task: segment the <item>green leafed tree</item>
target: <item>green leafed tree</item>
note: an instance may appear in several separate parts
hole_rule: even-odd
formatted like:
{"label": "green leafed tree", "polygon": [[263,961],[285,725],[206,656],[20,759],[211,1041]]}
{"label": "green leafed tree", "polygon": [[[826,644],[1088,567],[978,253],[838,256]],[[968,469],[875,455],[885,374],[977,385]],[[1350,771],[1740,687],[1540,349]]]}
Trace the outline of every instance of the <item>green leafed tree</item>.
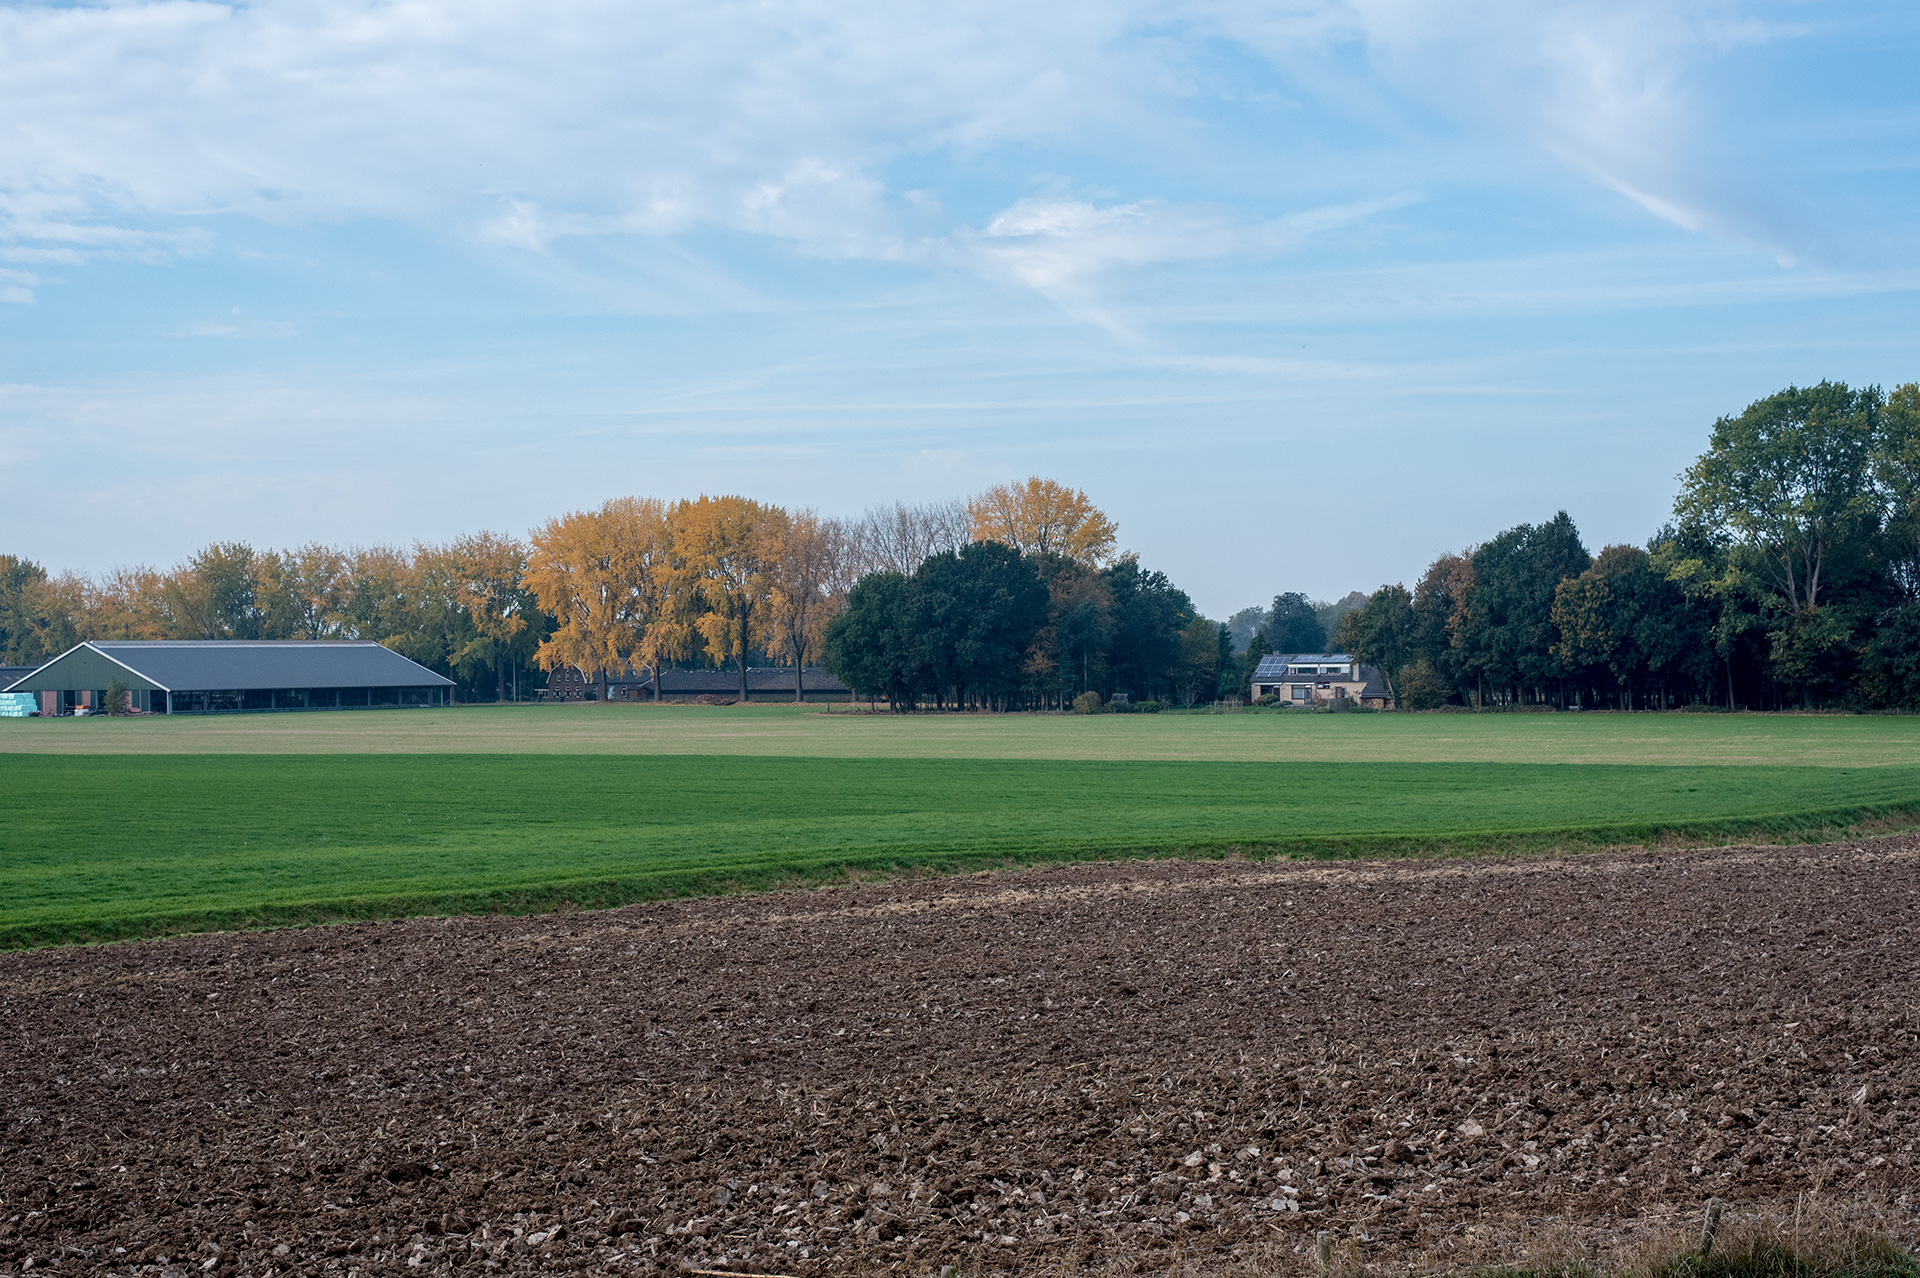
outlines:
{"label": "green leafed tree", "polygon": [[825,628],[821,659],[847,686],[870,697],[884,697],[896,713],[912,709],[918,688],[918,673],[908,601],[908,577],[892,572],[874,572],[863,577],[850,589],[845,607]]}
{"label": "green leafed tree", "polygon": [[14,555],[0,555],[0,664],[37,664],[47,658],[40,642],[40,627],[35,620],[35,587],[47,580],[47,572],[38,564]]}
{"label": "green leafed tree", "polygon": [[1708,449],[1684,474],[1675,514],[1745,552],[1777,592],[1791,614],[1818,607],[1823,600],[1824,573],[1836,545],[1860,524],[1878,519],[1877,496],[1874,484],[1875,438],[1883,402],[1878,387],[1854,390],[1841,383],[1823,382],[1808,388],[1791,387],[1753,403],[1736,416],[1720,418],[1714,425]]}
{"label": "green leafed tree", "polygon": [[1025,676],[1025,661],[1034,637],[1048,621],[1048,592],[1033,562],[1000,541],[981,541],[927,558],[910,580],[907,607],[914,647],[929,686],[939,700],[950,697],[957,706],[1003,707],[1018,693]]}
{"label": "green leafed tree", "polygon": [[1413,659],[1416,637],[1416,624],[1412,595],[1400,584],[1380,586],[1363,604],[1343,614],[1333,637],[1334,650],[1352,654],[1361,662],[1375,666],[1391,675]]}
{"label": "green leafed tree", "polygon": [[1267,638],[1275,651],[1290,654],[1323,652],[1326,648],[1327,635],[1315,606],[1303,593],[1287,592],[1275,597],[1266,627]]}
{"label": "green leafed tree", "polygon": [[1211,693],[1215,685],[1220,651],[1220,628],[1217,624],[1197,617],[1181,631],[1179,656],[1175,669],[1175,687],[1182,704],[1190,708],[1197,700]]}

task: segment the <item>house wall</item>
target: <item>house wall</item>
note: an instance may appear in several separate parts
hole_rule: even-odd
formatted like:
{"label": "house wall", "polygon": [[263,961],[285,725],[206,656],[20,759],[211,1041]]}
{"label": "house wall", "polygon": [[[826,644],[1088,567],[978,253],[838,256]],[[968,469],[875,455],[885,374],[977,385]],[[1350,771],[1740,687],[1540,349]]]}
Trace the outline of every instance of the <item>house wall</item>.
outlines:
{"label": "house wall", "polygon": [[[1334,700],[1335,690],[1344,690],[1346,696],[1356,702],[1365,701],[1377,704],[1381,703],[1381,698],[1363,698],[1361,694],[1366,686],[1364,681],[1329,680],[1323,681],[1315,680],[1310,702],[1293,702],[1293,704],[1310,704]],[[1283,682],[1261,683],[1252,685],[1253,695],[1257,698],[1270,692],[1280,696],[1284,700],[1291,701],[1290,690],[1295,684],[1308,682],[1304,678]],[[1329,683],[1327,688],[1316,686],[1321,682]]]}

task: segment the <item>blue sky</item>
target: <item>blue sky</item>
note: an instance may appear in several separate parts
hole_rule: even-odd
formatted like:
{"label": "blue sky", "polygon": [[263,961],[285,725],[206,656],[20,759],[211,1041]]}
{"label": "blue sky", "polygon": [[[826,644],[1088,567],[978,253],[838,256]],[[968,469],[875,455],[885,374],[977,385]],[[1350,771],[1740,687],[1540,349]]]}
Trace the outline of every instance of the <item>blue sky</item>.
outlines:
{"label": "blue sky", "polygon": [[176,561],[207,541],[404,543],[485,528],[515,531],[611,495],[734,492],[849,516],[878,501],[946,498],[1037,473],[1083,488],[1120,522],[1121,540],[1217,616],[1292,588],[1325,598],[1416,576],[1434,555],[1567,508],[1593,548],[1650,534],[1714,419],[1791,382],[1920,380],[1920,8],[1906,3],[1440,3],[1430,0],[718,3],[301,0],[235,5],[169,1],[0,7],[0,548],[75,571]]}

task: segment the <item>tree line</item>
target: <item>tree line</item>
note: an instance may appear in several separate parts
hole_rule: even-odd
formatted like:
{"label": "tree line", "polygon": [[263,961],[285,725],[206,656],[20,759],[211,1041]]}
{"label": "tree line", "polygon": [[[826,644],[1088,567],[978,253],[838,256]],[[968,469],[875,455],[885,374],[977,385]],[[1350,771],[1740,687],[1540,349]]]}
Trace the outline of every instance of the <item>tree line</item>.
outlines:
{"label": "tree line", "polygon": [[1611,545],[1592,556],[1566,512],[1435,559],[1411,590],[1398,583],[1324,604],[1292,591],[1221,623],[1205,620],[1168,577],[1117,551],[1117,527],[1080,492],[1043,478],[995,487],[966,501],[878,507],[844,522],[729,495],[677,501],[625,497],[548,521],[525,539],[486,532],[431,546],[258,551],[239,543],[213,544],[173,569],[54,576],[20,557],[0,555],[0,660],[36,665],[86,638],[374,638],[459,683],[461,700],[500,698],[535,671],[577,667],[605,694],[608,676],[691,665],[736,668],[744,697],[748,663],[790,665],[825,664],[860,694],[898,708],[1052,709],[1113,698],[1196,703],[1245,695],[1255,664],[1268,652],[1346,651],[1388,673],[1400,707],[1920,707],[1920,386],[1856,389],[1828,382],[1780,391],[1714,423],[1707,450],[1683,475],[1672,518],[1642,546]]}
{"label": "tree line", "polygon": [[1611,545],[1590,556],[1565,511],[1540,524],[1515,527],[1461,553],[1440,555],[1410,591],[1402,584],[1384,586],[1340,617],[1331,644],[1394,673],[1399,704],[1413,710],[1443,705],[1662,708],[1684,705],[1746,707],[1920,708],[1920,386],[1906,384],[1891,392],[1824,382],[1780,391],[1715,422],[1707,449],[1683,475],[1672,518],[1642,546]]}
{"label": "tree line", "polygon": [[[822,660],[856,688],[906,709],[918,704],[1007,707],[1056,704],[1086,690],[1128,687],[1140,695],[1211,697],[1221,635],[1166,578],[1115,552],[1117,527],[1078,490],[1038,478],[989,489],[968,501],[874,507],[858,520],[836,520],[730,495],[677,501],[628,497],[551,519],[526,538],[482,532],[434,545],[341,549],[320,545],[263,552],[241,543],[215,543],[168,571],[143,566],[97,576],[53,575],[21,557],[0,555],[0,662],[38,665],[85,639],[372,639],[456,680],[460,700],[504,699],[537,672],[577,667],[605,697],[608,677],[692,665],[736,669],[744,698],[749,663],[791,666],[798,699],[803,669]],[[898,582],[913,600],[913,656],[901,669],[884,671],[847,639],[849,623],[874,624],[873,601]]]}

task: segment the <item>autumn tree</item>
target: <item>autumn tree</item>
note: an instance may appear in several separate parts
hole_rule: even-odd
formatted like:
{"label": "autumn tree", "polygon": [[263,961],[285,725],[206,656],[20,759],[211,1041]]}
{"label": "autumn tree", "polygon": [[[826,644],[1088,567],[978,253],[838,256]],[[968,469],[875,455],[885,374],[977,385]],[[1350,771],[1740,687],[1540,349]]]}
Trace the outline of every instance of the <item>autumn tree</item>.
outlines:
{"label": "autumn tree", "polygon": [[20,587],[10,623],[9,651],[13,658],[35,665],[51,659],[87,638],[88,582],[72,572],[54,576],[43,573],[25,578]]}
{"label": "autumn tree", "polygon": [[965,503],[956,500],[912,505],[900,502],[873,506],[844,530],[848,565],[854,580],[872,572],[888,572],[909,578],[928,557],[946,551],[956,552],[970,540],[970,521]]}
{"label": "autumn tree", "polygon": [[1093,505],[1084,492],[1036,476],[1018,484],[994,486],[966,503],[972,540],[997,541],[1026,554],[1057,554],[1072,560],[1097,566],[1111,562],[1115,556],[1117,525]]}
{"label": "autumn tree", "polygon": [[793,661],[796,703],[804,700],[804,667],[818,648],[826,626],[844,599],[838,588],[843,581],[847,547],[842,527],[806,509],[789,516],[768,519],[764,527],[768,543],[768,570],[771,587],[768,593],[768,622],[771,653]]}
{"label": "autumn tree", "polygon": [[340,630],[348,637],[377,642],[410,653],[419,651],[419,644],[410,638],[418,629],[415,618],[416,568],[411,555],[395,546],[358,547],[346,553],[346,565],[340,591]]}
{"label": "autumn tree", "polygon": [[256,556],[250,545],[235,543],[217,543],[204,549],[170,575],[164,587],[168,608],[182,637],[201,639],[251,639],[259,637],[261,617],[258,605],[258,580]]}
{"label": "autumn tree", "polygon": [[332,548],[312,543],[294,550],[260,555],[256,566],[263,634],[272,637],[316,640],[332,637],[339,632],[340,610],[347,569],[347,556]]}
{"label": "autumn tree", "polygon": [[534,654],[536,663],[550,671],[572,665],[592,677],[604,701],[607,671],[639,664],[653,666],[658,697],[658,650],[666,640],[656,628],[672,628],[664,606],[673,587],[670,530],[665,507],[658,499],[614,498],[595,511],[572,513],[550,521],[532,534],[524,582],[542,608],[555,617],[559,625]]}
{"label": "autumn tree", "polygon": [[481,666],[492,670],[497,700],[506,701],[508,660],[525,642],[531,631],[530,616],[537,604],[525,581],[529,551],[517,538],[486,532],[457,537],[444,551],[447,580],[453,596],[463,612],[471,631],[452,655],[453,664],[464,667]]}
{"label": "autumn tree", "polygon": [[716,667],[731,661],[737,665],[741,700],[748,701],[747,663],[754,648],[769,628],[774,581],[774,560],[780,537],[789,522],[785,511],[737,496],[705,497],[675,505],[670,518],[676,591],[683,609],[693,609],[691,621]]}
{"label": "autumn tree", "polygon": [[165,576],[150,567],[117,568],[89,581],[82,593],[85,611],[84,630],[87,638],[152,640],[175,637],[163,603]]}

